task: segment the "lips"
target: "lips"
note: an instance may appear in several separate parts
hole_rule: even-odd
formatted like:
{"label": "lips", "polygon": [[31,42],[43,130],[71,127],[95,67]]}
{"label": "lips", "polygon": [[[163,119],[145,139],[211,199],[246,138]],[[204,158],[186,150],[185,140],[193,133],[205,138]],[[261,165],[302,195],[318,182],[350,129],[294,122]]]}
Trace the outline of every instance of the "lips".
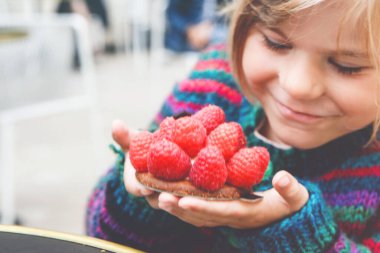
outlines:
{"label": "lips", "polygon": [[292,108],[287,106],[276,100],[277,107],[281,115],[285,118],[290,120],[299,122],[305,124],[314,124],[318,121],[325,117],[321,116],[302,112],[292,109]]}
{"label": "lips", "polygon": [[311,114],[302,112],[297,110],[292,109],[292,108],[281,103],[279,104],[283,106],[294,113],[301,115],[303,115],[313,117],[321,117],[323,116],[319,116],[315,114]]}

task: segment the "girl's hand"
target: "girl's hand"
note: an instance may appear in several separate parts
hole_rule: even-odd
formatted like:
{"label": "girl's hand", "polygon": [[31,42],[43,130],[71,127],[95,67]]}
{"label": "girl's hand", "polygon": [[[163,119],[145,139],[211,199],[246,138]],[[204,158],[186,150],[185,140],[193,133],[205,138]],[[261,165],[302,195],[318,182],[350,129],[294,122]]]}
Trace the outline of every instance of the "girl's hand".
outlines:
{"label": "girl's hand", "polygon": [[126,190],[131,194],[135,196],[145,196],[150,205],[154,208],[158,209],[157,198],[158,198],[157,194],[150,190],[146,188],[138,182],[135,176],[135,170],[129,159],[128,153],[131,137],[133,134],[128,130],[123,122],[117,120],[112,123],[112,136],[114,140],[122,149],[125,153],[124,176],[124,182]]}
{"label": "girl's hand", "polygon": [[272,183],[274,188],[261,193],[264,198],[253,201],[238,200],[230,201],[208,201],[193,197],[187,197],[179,198],[167,193],[161,193],[158,199],[158,207],[168,212],[186,222],[198,227],[204,227],[227,226],[240,229],[261,227],[282,219],[298,211],[305,205],[308,200],[309,196],[307,189],[302,185],[291,175],[285,171],[280,171],[274,177]]}

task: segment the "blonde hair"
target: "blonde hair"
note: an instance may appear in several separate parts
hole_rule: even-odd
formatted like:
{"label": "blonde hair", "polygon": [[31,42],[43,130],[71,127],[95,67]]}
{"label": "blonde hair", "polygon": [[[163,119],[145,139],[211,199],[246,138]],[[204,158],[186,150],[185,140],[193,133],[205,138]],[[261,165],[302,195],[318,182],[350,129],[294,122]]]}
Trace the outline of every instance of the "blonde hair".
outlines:
{"label": "blonde hair", "polygon": [[[252,27],[257,23],[262,23],[269,27],[274,27],[298,12],[317,5],[328,0],[235,0],[228,8],[231,14],[231,20],[229,38],[229,53],[233,74],[239,83],[242,90],[249,100],[254,101],[254,97],[249,90],[247,83],[244,76],[242,65],[242,59],[245,42]],[[376,104],[378,108],[376,118],[373,124],[373,131],[370,141],[375,140],[380,127],[380,0],[355,0],[348,10],[342,20],[341,25],[342,29],[345,24],[360,24],[363,29],[367,52],[378,76],[378,83],[377,87],[378,93]],[[339,41],[339,34],[337,40]]]}

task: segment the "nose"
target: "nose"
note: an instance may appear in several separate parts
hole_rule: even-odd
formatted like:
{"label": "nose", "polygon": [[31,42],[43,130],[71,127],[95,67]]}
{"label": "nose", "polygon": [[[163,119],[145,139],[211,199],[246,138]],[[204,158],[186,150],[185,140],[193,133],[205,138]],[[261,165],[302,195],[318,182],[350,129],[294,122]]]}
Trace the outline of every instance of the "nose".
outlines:
{"label": "nose", "polygon": [[325,87],[324,82],[321,71],[316,60],[309,56],[303,55],[295,55],[286,63],[284,63],[280,72],[279,80],[280,84],[284,90],[288,93],[288,95],[296,99],[303,100],[308,100],[315,99],[321,96],[325,93]]}

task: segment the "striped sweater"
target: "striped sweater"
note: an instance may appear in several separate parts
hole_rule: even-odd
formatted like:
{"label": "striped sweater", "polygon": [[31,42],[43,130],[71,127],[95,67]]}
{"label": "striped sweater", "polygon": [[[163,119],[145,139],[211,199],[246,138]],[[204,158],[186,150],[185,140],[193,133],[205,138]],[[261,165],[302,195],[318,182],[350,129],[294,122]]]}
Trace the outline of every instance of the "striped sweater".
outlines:
{"label": "striped sweater", "polygon": [[[212,48],[204,53],[187,79],[177,84],[164,103],[149,129],[154,130],[163,118],[180,113],[184,111],[193,113],[207,104],[216,104],[225,110],[227,121],[238,121],[244,129],[249,146],[258,145],[267,147],[271,155],[272,175],[281,169],[285,169],[295,176],[309,190],[310,198],[303,208],[291,216],[260,229],[244,229],[240,230],[227,227],[206,228],[196,228],[163,211],[150,208],[145,199],[132,196],[125,191],[122,179],[124,156],[121,152],[116,150],[117,160],[115,164],[100,180],[89,200],[86,221],[88,235],[128,245],[148,252],[308,252],[380,252],[380,146],[375,143],[364,148],[370,136],[372,130],[370,126],[340,138],[322,146],[311,150],[280,149],[256,137],[254,130],[265,116],[260,106],[250,104],[240,92],[231,73],[224,46],[220,45]],[[254,190],[264,190],[271,187],[270,176]]]}

